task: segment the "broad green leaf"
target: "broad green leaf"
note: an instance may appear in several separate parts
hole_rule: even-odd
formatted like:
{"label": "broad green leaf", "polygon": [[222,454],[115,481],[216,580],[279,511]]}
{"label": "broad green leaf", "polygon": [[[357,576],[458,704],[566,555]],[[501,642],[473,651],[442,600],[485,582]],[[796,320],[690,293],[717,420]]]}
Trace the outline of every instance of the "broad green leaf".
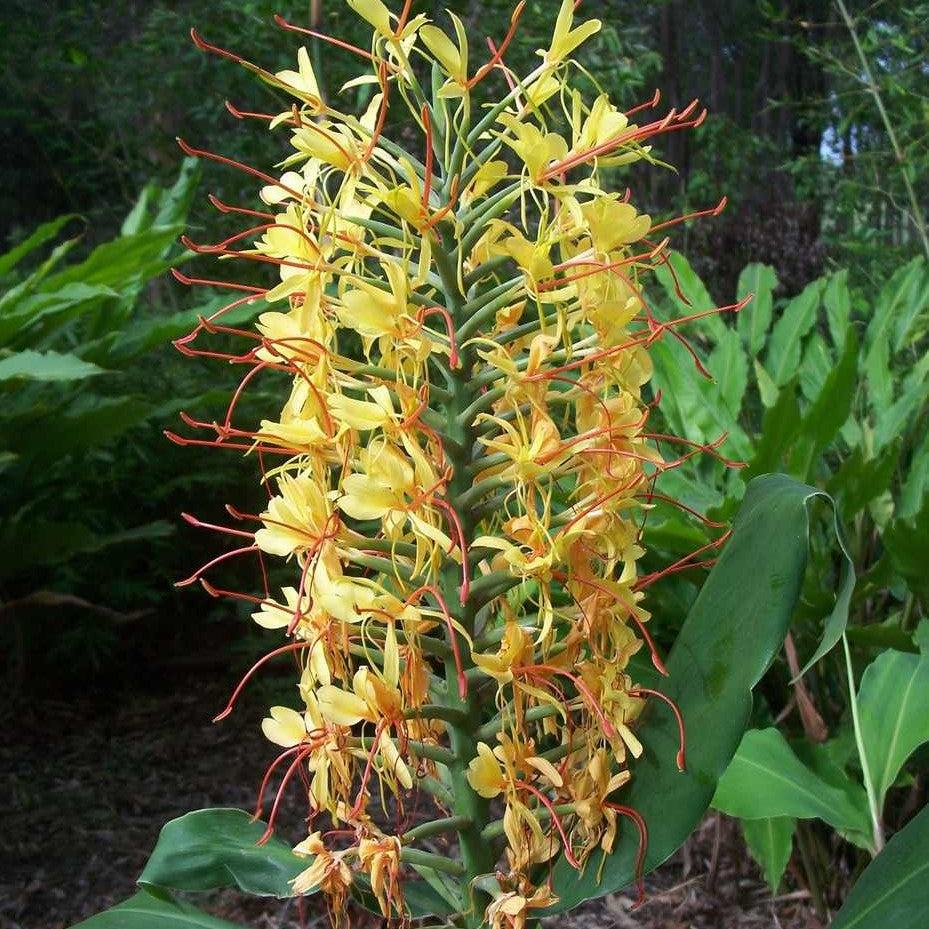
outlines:
{"label": "broad green leaf", "polygon": [[847,283],[848,269],[842,269],[829,277],[823,299],[829,332],[836,349],[840,352],[844,349],[844,341],[847,329],[850,322],[851,298]]}
{"label": "broad green leaf", "polygon": [[7,252],[0,256],[0,278],[7,274],[24,258],[33,251],[55,237],[66,223],[76,218],[76,214],[66,214],[43,224],[38,227],[22,242]]}
{"label": "broad green leaf", "polygon": [[898,314],[892,338],[893,352],[899,352],[908,347],[913,332],[919,319],[929,306],[929,267],[924,259],[919,259],[922,263],[922,280],[914,284],[908,295],[910,299]]}
{"label": "broad green leaf", "polygon": [[835,788],[819,777],[796,757],[781,733],[774,728],[746,732],[730,765],[720,780],[713,801],[713,806],[725,813],[745,819],[762,819],[778,817],[820,818],[841,832],[867,833],[870,827],[867,799],[863,788],[859,788],[859,803],[852,802],[846,793]]}
{"label": "broad green leaf", "polygon": [[764,345],[772,319],[773,307],[773,292],[779,284],[774,269],[770,266],[758,263],[751,263],[741,272],[737,287],[737,300],[741,301],[748,293],[754,293],[754,298],[750,304],[739,313],[737,327],[743,342],[750,355],[757,355]]}
{"label": "broad green leaf", "polygon": [[185,223],[197,189],[201,174],[201,167],[199,159],[192,157],[185,157],[182,162],[177,179],[173,185],[162,194],[161,200],[158,211],[154,219],[153,226],[158,227],[171,226]]}
{"label": "broad green leaf", "polygon": [[845,459],[839,469],[832,474],[826,484],[826,490],[837,499],[841,513],[846,519],[850,520],[873,500],[888,489],[896,471],[900,452],[900,442],[895,442],[885,448],[874,458],[866,459],[861,447],[855,448],[849,457]]}
{"label": "broad green leaf", "polygon": [[792,852],[793,837],[797,820],[787,817],[742,820],[742,826],[745,839],[752,856],[761,867],[772,893],[776,893],[781,881]]}
{"label": "broad green leaf", "polygon": [[780,470],[785,456],[795,440],[801,425],[799,403],[796,394],[796,381],[784,385],[779,392],[775,403],[764,412],[760,437],[755,445],[754,454],[747,468],[742,472],[744,479],[749,480],[765,473]]}
{"label": "broad green leaf", "polygon": [[815,323],[825,283],[824,279],[820,278],[807,285],[801,293],[787,304],[774,326],[769,340],[765,361],[765,368],[779,387],[785,384],[798,373],[800,363],[803,339]]}
{"label": "broad green leaf", "polygon": [[900,395],[876,420],[874,431],[874,443],[877,450],[907,431],[908,423],[921,420],[925,414],[929,399],[929,354],[925,354],[908,372],[900,389]]}
{"label": "broad green leaf", "polygon": [[133,207],[124,219],[120,229],[120,236],[131,236],[143,231],[151,226],[150,211],[151,205],[159,191],[158,185],[150,181],[143,189]]}
{"label": "broad green leaf", "polygon": [[802,418],[795,446],[790,457],[790,472],[801,479],[810,479],[815,457],[828,446],[850,415],[857,384],[858,340],[853,327],[849,327],[842,356],[826,378],[819,395]]}
{"label": "broad green leaf", "polygon": [[[669,300],[678,311],[677,315],[687,315],[709,311],[717,306],[705,285],[682,254],[673,250],[668,255],[669,268],[664,262],[655,269],[656,278],[664,289]],[[696,332],[704,331],[710,335],[714,342],[719,340],[727,327],[718,314],[711,314],[695,322],[691,331]],[[682,302],[677,290],[675,279],[686,302]]]}
{"label": "broad green leaf", "polygon": [[748,362],[738,335],[734,329],[726,329],[717,345],[711,353],[707,361],[707,368],[712,374],[717,385],[720,398],[733,422],[737,422],[741,410],[743,397],[747,386],[748,376]]}
{"label": "broad green leaf", "polygon": [[204,913],[188,903],[174,899],[170,895],[142,890],[127,900],[76,925],[71,929],[246,929],[246,927]]}
{"label": "broad green leaf", "polygon": [[776,404],[778,397],[778,388],[760,361],[756,358],[753,363],[753,366],[760,397],[764,408],[771,408]]}
{"label": "broad green leaf", "polygon": [[[686,772],[677,771],[678,730],[672,714],[656,703],[651,705],[639,733],[646,751],[636,764],[632,781],[618,799],[642,814],[649,830],[645,867],[649,871],[664,861],[690,834],[711,801],[718,780],[734,754],[744,732],[752,702],[751,691],[781,647],[801,588],[808,544],[808,501],[822,492],[780,475],[768,475],[750,483],[731,538],[710,574],[682,628],[667,663],[670,675],[666,680],[637,669],[637,679],[666,693],[680,707],[688,734]],[[567,910],[582,901],[620,889],[634,881],[637,846],[635,828],[626,823],[613,853],[603,860],[596,853],[580,875],[562,859],[555,866],[552,886],[561,899],[552,912]]]}
{"label": "broad green leaf", "polygon": [[[255,844],[265,830],[265,823],[253,822],[250,814],[238,809],[219,808],[194,811],[171,821],[163,827],[155,848],[139,879],[142,888],[198,892],[234,886],[252,895],[286,897],[292,896],[291,881],[311,864],[312,858],[295,855],[289,845],[274,836],[262,846]],[[448,902],[424,881],[407,881],[403,887],[412,916],[417,917],[448,914],[451,910]],[[357,896],[363,905],[376,909],[376,904],[364,885],[359,887]]]}
{"label": "broad green leaf", "polygon": [[170,821],[162,829],[154,850],[139,878],[139,884],[185,891],[204,891],[233,885],[252,895],[286,897],[292,896],[291,881],[310,864],[312,859],[295,855],[290,846],[274,835],[262,847],[256,844],[267,827],[242,810],[226,808],[196,810]]}
{"label": "broad green leaf", "polygon": [[55,352],[38,352],[30,350],[24,350],[0,359],[0,382],[9,380],[56,381],[79,380],[87,377],[105,373],[105,369],[84,360],[74,355]]}
{"label": "broad green leaf", "polygon": [[915,258],[897,271],[881,290],[865,335],[862,371],[868,383],[868,393],[875,410],[879,414],[889,407],[893,398],[893,381],[890,362],[890,337],[900,317],[905,317],[913,302],[925,300],[925,295],[920,291],[923,275],[922,258]]}
{"label": "broad green leaf", "polygon": [[13,347],[24,344],[33,348],[37,347],[36,339],[49,336],[50,329],[57,328],[101,301],[118,299],[120,294],[112,288],[98,285],[90,286],[79,281],[48,292],[42,292],[26,297],[5,309],[0,318],[0,343]]}
{"label": "broad green leaf", "polygon": [[819,395],[828,376],[835,364],[835,359],[824,338],[818,332],[814,332],[808,339],[799,369],[799,382],[802,394],[807,400],[812,401]]}
{"label": "broad green leaf", "polygon": [[183,230],[181,225],[153,228],[133,236],[123,237],[104,243],[96,248],[86,260],[46,279],[42,285],[42,290],[55,290],[69,283],[82,282],[88,285],[112,286],[125,291],[127,282],[147,279],[156,275],[166,268],[164,257],[166,250],[172,245]]}
{"label": "broad green leaf", "polygon": [[913,591],[925,599],[929,601],[929,571],[927,571],[927,552],[929,552],[929,499],[924,499],[921,510],[911,520],[896,519],[884,532],[882,538],[886,553],[892,567],[907,583]]}
{"label": "broad green leaf", "polygon": [[929,807],[924,807],[904,828],[893,837],[860,877],[831,925],[831,929],[887,929],[893,927],[912,929],[929,925],[929,856],[925,853],[929,845]]}
{"label": "broad green leaf", "polygon": [[929,627],[929,623],[924,622],[920,630],[922,650],[919,655],[891,650],[885,651],[870,664],[863,674],[858,695],[861,730],[868,764],[881,808],[887,791],[893,784],[906,760],[918,746],[929,740]]}
{"label": "broad green leaf", "polygon": [[911,518],[918,513],[929,493],[929,429],[925,429],[923,434],[912,454],[907,472],[907,478],[902,489],[900,501],[898,508],[898,517],[906,519]]}

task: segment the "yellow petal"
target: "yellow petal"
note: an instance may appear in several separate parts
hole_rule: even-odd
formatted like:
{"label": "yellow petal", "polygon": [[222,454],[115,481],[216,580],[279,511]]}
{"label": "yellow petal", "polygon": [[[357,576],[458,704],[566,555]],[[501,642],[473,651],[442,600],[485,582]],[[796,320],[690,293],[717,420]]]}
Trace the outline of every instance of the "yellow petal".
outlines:
{"label": "yellow petal", "polygon": [[336,725],[350,726],[359,722],[370,714],[366,703],[354,693],[350,693],[332,685],[328,685],[320,688],[317,693],[320,711],[325,718]]}
{"label": "yellow petal", "polygon": [[469,764],[467,778],[473,789],[481,796],[487,798],[492,798],[498,795],[504,787],[503,771],[495,755],[486,743],[481,742],[477,744],[478,755]]}
{"label": "yellow petal", "polygon": [[275,706],[270,709],[271,716],[263,720],[261,726],[263,733],[270,741],[283,747],[291,747],[303,741],[307,732],[303,715],[292,709],[281,706]]}
{"label": "yellow petal", "polygon": [[390,16],[388,8],[379,0],[347,0],[348,4],[356,13],[367,21],[383,36],[389,36],[394,34],[390,24]]}

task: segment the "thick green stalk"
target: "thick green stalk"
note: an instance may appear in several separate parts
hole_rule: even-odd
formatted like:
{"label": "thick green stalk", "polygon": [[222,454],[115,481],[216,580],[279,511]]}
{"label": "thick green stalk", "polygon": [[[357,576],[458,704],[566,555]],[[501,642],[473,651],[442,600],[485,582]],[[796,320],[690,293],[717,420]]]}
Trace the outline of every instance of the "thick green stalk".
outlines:
{"label": "thick green stalk", "polygon": [[[462,669],[452,659],[445,662],[448,705],[454,716],[446,724],[453,761],[447,766],[453,799],[452,814],[462,820],[457,829],[463,874],[462,884],[470,910],[462,915],[467,929],[476,929],[481,925],[487,902],[483,893],[474,886],[474,878],[493,871],[495,861],[489,844],[482,838],[479,824],[487,821],[489,801],[476,793],[467,778],[469,762],[477,755],[477,732],[481,723],[479,702],[459,692],[459,673],[472,667],[470,653],[465,649],[461,653]],[[461,419],[461,414],[475,398],[469,376],[469,359],[463,358],[461,367],[454,372],[450,387],[452,396],[446,406],[446,422],[444,431],[452,441],[446,445],[445,452],[452,471],[447,487],[447,498],[452,506],[472,484],[468,472],[474,441],[472,424]],[[445,303],[458,329],[461,325],[465,302],[459,281],[458,271],[443,243],[436,243],[433,248],[436,265],[443,280]],[[450,609],[460,603],[459,621],[469,635],[473,635],[477,598],[472,592],[463,603],[461,598],[462,576],[457,564],[445,564],[440,575],[440,587]],[[467,560],[469,546],[474,537],[474,523],[465,511],[459,514],[464,542],[463,561]]]}

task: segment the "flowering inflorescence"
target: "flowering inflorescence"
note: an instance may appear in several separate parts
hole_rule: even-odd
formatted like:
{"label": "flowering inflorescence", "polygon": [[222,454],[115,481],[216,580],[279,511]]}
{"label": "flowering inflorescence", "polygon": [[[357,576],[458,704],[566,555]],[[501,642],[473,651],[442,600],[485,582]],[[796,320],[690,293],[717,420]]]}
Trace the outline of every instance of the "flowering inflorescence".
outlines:
{"label": "flowering inflorescence", "polygon": [[[646,643],[658,670],[664,670],[648,632],[642,591],[657,575],[640,576],[641,528],[656,475],[699,450],[668,461],[647,425],[648,346],[678,324],[656,321],[641,294],[640,275],[668,259],[662,231],[624,197],[602,189],[602,168],[653,160],[648,140],[701,122],[695,104],[652,120],[639,118],[659,101],[621,113],[603,93],[590,102],[574,85],[573,50],[600,28],[596,19],[574,26],[572,0],[564,0],[551,42],[534,71],[520,78],[503,58],[523,8],[517,6],[508,32],[475,69],[463,24],[451,13],[451,36],[405,7],[395,16],[378,0],[347,0],[374,29],[370,51],[346,46],[367,62],[374,93],[361,116],[340,112],[324,100],[306,49],[298,51],[298,70],[270,74],[193,36],[201,47],[234,58],[297,101],[282,114],[249,114],[288,131],[292,150],[275,176],[239,166],[262,180],[263,211],[214,204],[251,218],[251,228],[217,245],[190,248],[276,265],[279,282],[269,289],[234,284],[242,295],[176,343],[187,354],[221,356],[249,368],[222,423],[185,422],[211,432],[211,438],[174,440],[257,451],[270,500],[261,514],[229,513],[252,529],[225,529],[246,543],[216,561],[244,552],[284,559],[294,572],[291,585],[253,597],[255,623],[288,639],[258,663],[289,652],[299,660],[298,706],[273,706],[262,730],[281,749],[260,790],[278,779],[268,835],[284,788],[298,776],[306,785],[312,827],[295,851],[313,857],[293,891],[323,890],[336,920],[353,885],[371,894],[387,918],[405,922],[404,881],[418,872],[441,885],[468,925],[523,926],[530,911],[557,901],[545,878],[556,854],[580,869],[595,850],[612,851],[623,816],[636,828],[642,854],[646,824],[620,800],[642,746],[635,725],[653,690],[635,686],[628,661]],[[247,430],[234,424],[237,399],[263,371],[286,376],[291,391],[280,412]],[[418,130],[418,157],[390,139],[384,130],[388,107],[404,105]],[[222,323],[228,309],[261,300],[271,305],[251,333]],[[247,347],[237,356],[202,349],[197,339],[214,331],[239,336]],[[446,816],[414,825],[415,797],[423,791]],[[420,842],[445,832],[455,835],[454,856],[432,854]],[[478,106],[477,85],[500,80],[499,100]]]}

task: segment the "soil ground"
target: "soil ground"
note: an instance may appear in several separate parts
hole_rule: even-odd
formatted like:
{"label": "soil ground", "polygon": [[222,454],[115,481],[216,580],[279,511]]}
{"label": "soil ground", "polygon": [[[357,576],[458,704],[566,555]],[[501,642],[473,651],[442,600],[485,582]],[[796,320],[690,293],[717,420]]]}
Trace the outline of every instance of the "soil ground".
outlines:
{"label": "soil ground", "polygon": [[[269,702],[259,688],[250,692],[230,718],[215,726],[209,720],[224,705],[229,682],[237,676],[227,668],[175,668],[147,683],[142,694],[123,687],[121,697],[18,701],[16,712],[6,712],[0,761],[0,929],[63,929],[128,897],[164,822],[189,810],[213,806],[253,807],[257,784],[272,754],[257,725]],[[708,818],[680,852],[647,880],[647,903],[633,911],[634,890],[592,901],[571,914],[546,920],[547,929],[822,929],[802,889],[773,898],[747,854],[736,824],[714,815]],[[198,900],[205,910],[255,929],[315,929],[328,925],[324,909],[312,898],[301,917],[294,902],[252,898],[226,890]],[[378,929],[382,921],[359,910],[348,913],[348,929]],[[281,811],[281,822],[300,825],[301,815],[294,797],[292,808]]]}

